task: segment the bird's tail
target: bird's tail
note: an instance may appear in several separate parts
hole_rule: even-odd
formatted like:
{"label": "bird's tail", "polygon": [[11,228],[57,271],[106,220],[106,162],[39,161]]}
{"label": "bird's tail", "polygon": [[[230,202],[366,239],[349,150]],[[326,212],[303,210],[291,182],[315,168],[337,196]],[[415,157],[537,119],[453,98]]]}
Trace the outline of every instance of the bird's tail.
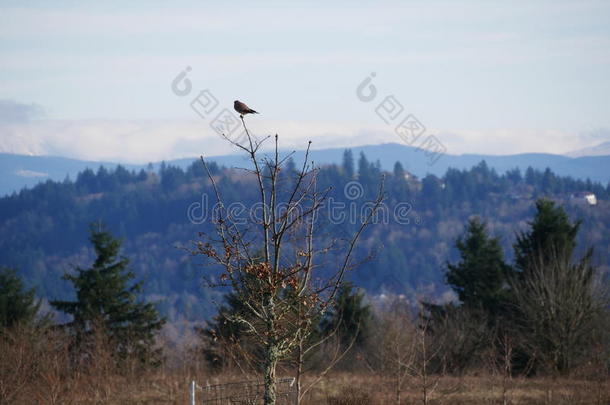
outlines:
{"label": "bird's tail", "polygon": [[249,113],[259,114],[257,111],[250,109]]}

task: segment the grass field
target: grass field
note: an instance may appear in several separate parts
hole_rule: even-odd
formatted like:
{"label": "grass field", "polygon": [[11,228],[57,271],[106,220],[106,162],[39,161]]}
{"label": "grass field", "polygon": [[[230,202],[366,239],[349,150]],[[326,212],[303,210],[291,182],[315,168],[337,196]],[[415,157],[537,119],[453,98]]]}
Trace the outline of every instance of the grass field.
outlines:
{"label": "grass field", "polygon": [[[610,383],[606,381],[592,381],[572,379],[526,378],[501,379],[487,376],[445,377],[430,376],[426,403],[420,381],[406,380],[401,391],[400,404],[502,404],[605,405],[610,404]],[[129,379],[116,377],[97,381],[74,381],[72,385],[59,389],[47,386],[45,380],[37,387],[24,387],[23,395],[16,403],[27,403],[28,398],[32,398],[34,403],[49,404],[189,404],[189,383],[194,377],[200,385],[244,381],[244,375],[220,375],[206,378],[203,374],[195,377],[193,373],[177,373],[165,374],[161,372]],[[325,377],[315,388],[308,392],[301,404],[320,404],[339,405],[362,404],[398,404],[395,385],[391,379],[369,374],[334,373]],[[51,392],[58,393],[52,398]]]}

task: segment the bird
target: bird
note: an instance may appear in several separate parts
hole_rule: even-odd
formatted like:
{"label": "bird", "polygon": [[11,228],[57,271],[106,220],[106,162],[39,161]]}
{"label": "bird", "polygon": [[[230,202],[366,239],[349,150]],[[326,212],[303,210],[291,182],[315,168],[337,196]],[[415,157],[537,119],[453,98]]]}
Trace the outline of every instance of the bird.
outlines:
{"label": "bird", "polygon": [[250,108],[244,103],[238,100],[234,100],[234,108],[240,115],[243,119],[243,115],[250,114],[259,114],[258,112]]}

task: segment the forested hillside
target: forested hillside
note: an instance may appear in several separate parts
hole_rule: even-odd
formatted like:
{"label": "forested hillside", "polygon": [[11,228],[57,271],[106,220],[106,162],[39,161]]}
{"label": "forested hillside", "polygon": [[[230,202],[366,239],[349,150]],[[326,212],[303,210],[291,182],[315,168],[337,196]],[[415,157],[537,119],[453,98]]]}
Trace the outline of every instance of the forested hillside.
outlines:
{"label": "forested hillside", "polygon": [[[329,188],[328,199],[319,219],[322,239],[340,238],[356,228],[360,215],[368,209],[366,203],[374,198],[383,179],[386,197],[383,209],[358,246],[357,256],[363,263],[348,276],[352,281],[372,294],[388,291],[397,293],[418,291],[432,298],[440,298],[448,291],[443,278],[446,260],[455,258],[454,239],[463,232],[468,219],[476,215],[487,221],[490,232],[500,237],[505,253],[510,261],[516,232],[524,229],[531,218],[536,198],[549,197],[564,206],[571,219],[583,221],[579,235],[579,247],[595,246],[595,263],[608,267],[610,252],[610,186],[555,175],[550,170],[540,171],[529,169],[523,173],[516,169],[500,174],[489,168],[484,161],[469,170],[448,169],[441,178],[429,174],[421,180],[411,175],[398,163],[392,172],[384,172],[378,163],[369,162],[365,156],[354,157],[346,150],[343,164],[324,166],[320,171],[318,189]],[[124,255],[131,259],[131,267],[138,279],[144,279],[144,292],[150,299],[159,301],[159,309],[173,321],[185,318],[191,320],[205,319],[216,312],[212,302],[220,297],[221,291],[203,288],[201,277],[207,272],[201,260],[189,254],[188,249],[198,237],[198,232],[210,231],[215,196],[201,162],[196,160],[187,170],[165,165],[157,172],[142,170],[136,173],[119,166],[111,171],[103,168],[81,172],[74,181],[54,182],[50,181],[0,200],[0,265],[16,268],[29,286],[36,287],[38,295],[47,299],[66,299],[70,293],[69,285],[60,277],[74,266],[87,266],[94,257],[87,238],[90,222],[103,221],[113,233],[124,240]],[[225,200],[236,203],[234,213],[246,220],[248,215],[256,215],[256,190],[253,178],[245,171],[211,164],[210,169]],[[570,196],[583,191],[593,192],[598,199],[596,206]],[[283,175],[286,182],[290,182],[295,168],[291,161]],[[322,266],[333,266],[332,255]]]}

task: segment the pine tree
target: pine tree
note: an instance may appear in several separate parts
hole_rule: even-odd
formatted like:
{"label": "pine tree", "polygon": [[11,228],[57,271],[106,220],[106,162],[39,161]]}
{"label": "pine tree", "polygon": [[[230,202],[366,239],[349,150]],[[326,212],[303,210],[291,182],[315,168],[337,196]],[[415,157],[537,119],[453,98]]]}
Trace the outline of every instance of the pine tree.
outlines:
{"label": "pine tree", "polygon": [[531,228],[528,232],[522,232],[517,236],[517,240],[514,246],[515,258],[515,266],[518,271],[522,272],[526,272],[533,260],[537,260],[542,257],[550,258],[551,252],[564,252],[564,257],[571,258],[576,245],[576,238],[581,222],[578,221],[571,223],[562,207],[556,206],[553,201],[545,199],[541,199],[536,202],[536,213],[534,219],[530,224]]}
{"label": "pine tree", "polygon": [[525,180],[526,184],[533,186],[536,186],[536,173],[532,167],[528,166],[525,173]]}
{"label": "pine tree", "polygon": [[202,352],[206,360],[211,367],[218,369],[228,365],[232,362],[238,366],[244,366],[251,357],[262,362],[262,353],[256,353],[254,346],[249,341],[246,331],[247,328],[236,320],[237,315],[242,317],[250,322],[254,322],[254,317],[249,311],[246,305],[233,293],[229,293],[225,295],[225,304],[220,307],[218,313],[212,320],[207,328],[195,328],[202,341]]}
{"label": "pine tree", "polygon": [[66,274],[63,278],[73,284],[76,294],[76,301],[52,301],[51,306],[72,316],[73,320],[66,325],[75,335],[77,346],[85,347],[95,328],[101,325],[105,334],[114,347],[114,353],[117,361],[133,355],[143,363],[157,363],[160,351],[153,349],[155,333],[164,325],[165,319],[161,318],[152,303],[137,302],[137,294],[141,291],[142,283],[135,283],[129,286],[129,282],[134,278],[134,273],[128,270],[129,260],[119,255],[121,241],[116,239],[100,225],[92,225],[90,240],[94,247],[97,257],[91,268],[86,269],[76,268],[76,274]]}
{"label": "pine tree", "polygon": [[362,344],[367,338],[371,324],[371,311],[370,307],[364,300],[364,294],[360,291],[354,291],[353,287],[350,283],[345,283],[341,286],[337,296],[335,308],[322,322],[321,327],[324,333],[333,333],[337,328],[337,333],[344,345],[350,345],[354,339],[356,344]]}
{"label": "pine tree", "polygon": [[343,154],[343,161],[342,165],[345,177],[349,178],[347,179],[352,179],[354,176],[354,162],[353,155],[351,149],[346,149]]}
{"label": "pine tree", "polygon": [[34,289],[24,290],[22,282],[13,269],[7,268],[0,268],[0,328],[7,328],[19,323],[30,323],[36,315],[40,306],[40,302],[36,302]]}
{"label": "pine tree", "polygon": [[432,204],[439,204],[442,197],[442,192],[441,181],[438,177],[429,174],[422,179],[422,198],[423,200]]}
{"label": "pine tree", "polygon": [[358,180],[364,184],[368,184],[368,182],[372,177],[371,165],[363,152],[361,152],[359,157],[358,164]]}
{"label": "pine tree", "polygon": [[405,171],[402,164],[398,161],[396,161],[394,165],[393,172],[394,176],[398,178],[404,178],[405,172]]}
{"label": "pine tree", "polygon": [[506,298],[506,279],[510,268],[504,261],[503,254],[499,239],[490,237],[487,232],[485,223],[475,218],[469,221],[464,235],[456,240],[456,247],[460,253],[460,261],[456,264],[447,263],[446,281],[454,290],[463,304],[469,308],[482,309],[491,314],[497,314],[503,302]]}

